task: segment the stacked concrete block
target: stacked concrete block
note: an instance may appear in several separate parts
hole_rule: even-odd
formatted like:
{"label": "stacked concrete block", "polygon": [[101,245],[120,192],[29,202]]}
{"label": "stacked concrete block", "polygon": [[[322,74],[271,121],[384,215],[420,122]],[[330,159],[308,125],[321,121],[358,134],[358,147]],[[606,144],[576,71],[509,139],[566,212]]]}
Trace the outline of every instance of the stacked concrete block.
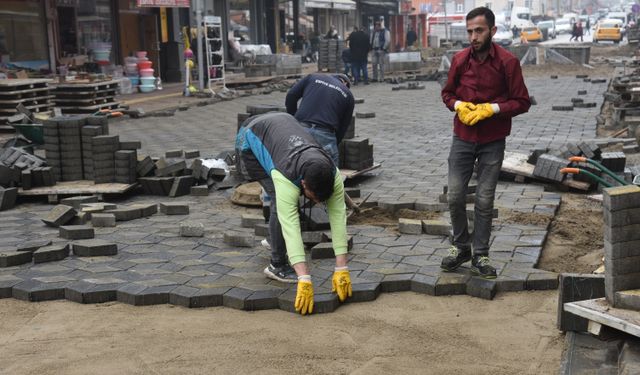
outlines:
{"label": "stacked concrete block", "polygon": [[17,197],[17,188],[4,188],[0,187],[0,211],[12,209],[15,205]]}
{"label": "stacked concrete block", "polygon": [[176,178],[174,177],[140,177],[137,181],[141,184],[144,190],[145,194],[153,195],[168,196],[170,193]]}
{"label": "stacked concrete block", "polygon": [[[634,185],[603,189],[603,202],[605,229],[604,234],[605,264],[605,292],[608,302],[612,305],[618,307],[623,306],[627,307],[632,306],[633,294],[621,294],[617,292],[640,289],[640,187]],[[640,299],[640,294],[636,294],[636,299]],[[636,306],[640,307],[640,300]]]}
{"label": "stacked concrete block", "polygon": [[51,167],[54,175],[58,182],[62,179],[61,157],[60,138],[59,140],[58,124],[56,118],[52,118],[43,122],[43,133],[45,154],[47,162]]}
{"label": "stacked concrete block", "polygon": [[75,116],[74,117],[62,118],[57,121],[58,129],[58,134],[60,150],[61,181],[67,181],[81,180],[84,178],[81,131],[81,127],[84,125],[85,117]]}
{"label": "stacked concrete block", "polygon": [[37,186],[50,186],[55,184],[56,179],[52,168],[47,166],[46,162],[38,157],[29,153],[21,148],[10,147],[5,149],[0,150],[0,186],[9,187],[21,185],[25,191]]}
{"label": "stacked concrete block", "polygon": [[137,154],[136,150],[120,150],[115,152],[114,156],[115,160],[115,182],[119,183],[132,184],[136,182],[137,176]]}
{"label": "stacked concrete block", "polygon": [[94,171],[93,146],[93,142],[92,138],[98,136],[103,135],[103,127],[98,125],[87,125],[82,127],[81,131],[82,141],[83,158],[84,178],[89,180],[93,180],[95,176]]}
{"label": "stacked concrete block", "polygon": [[321,40],[319,45],[318,68],[319,71],[327,71],[331,73],[341,73],[344,69],[344,64],[341,57],[344,49],[345,48],[344,41],[335,39],[329,39],[327,40]]}
{"label": "stacked concrete block", "polygon": [[361,170],[373,166],[373,145],[369,144],[369,139],[365,138],[354,138],[352,139],[346,139],[341,142],[339,147],[340,159],[340,167],[346,169]]}
{"label": "stacked concrete block", "polygon": [[156,177],[165,177],[181,175],[186,168],[186,164],[185,160],[160,158],[155,164],[156,167],[155,172]]}
{"label": "stacked concrete block", "polygon": [[64,205],[57,205],[41,219],[46,225],[53,227],[59,227],[66,224],[70,221],[76,216],[77,212],[74,208]]}
{"label": "stacked concrete block", "polygon": [[354,116],[353,115],[349,126],[343,137],[343,139],[353,139],[355,136],[355,131],[356,117]]}
{"label": "stacked concrete block", "polygon": [[96,136],[92,138],[92,151],[94,167],[94,181],[97,183],[109,183],[115,181],[115,152],[118,151],[119,143],[119,137],[117,136],[101,135],[103,136]]}
{"label": "stacked concrete block", "polygon": [[602,152],[598,146],[595,142],[590,142],[584,141],[580,143],[579,142],[578,146],[584,156],[590,159],[595,160],[599,160],[602,153]]}
{"label": "stacked concrete block", "polygon": [[155,164],[151,158],[152,157],[146,156],[141,157],[139,156],[137,160],[136,171],[138,176],[141,177],[145,177],[151,175],[155,168],[156,168]]}
{"label": "stacked concrete block", "polygon": [[564,174],[560,173],[561,169],[566,167],[571,163],[567,160],[550,154],[544,154],[539,157],[533,172],[533,175],[537,177],[557,182],[562,182],[564,178]]}
{"label": "stacked concrete block", "polygon": [[623,172],[625,168],[626,162],[626,155],[622,152],[607,152],[601,154],[601,159],[600,163],[605,167],[614,172]]}

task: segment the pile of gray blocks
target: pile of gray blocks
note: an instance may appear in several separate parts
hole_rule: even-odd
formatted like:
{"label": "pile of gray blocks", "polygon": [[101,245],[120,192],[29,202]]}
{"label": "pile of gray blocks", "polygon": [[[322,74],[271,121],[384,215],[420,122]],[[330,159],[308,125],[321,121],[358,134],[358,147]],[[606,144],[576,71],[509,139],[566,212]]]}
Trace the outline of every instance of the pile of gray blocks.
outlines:
{"label": "pile of gray blocks", "polygon": [[607,301],[614,307],[630,309],[640,311],[640,187],[635,185],[629,185],[618,187],[603,189],[603,204],[605,228],[604,235],[605,265],[605,292]]}
{"label": "pile of gray blocks", "polygon": [[339,147],[340,163],[339,168],[358,170],[366,169],[372,166],[374,161],[373,152],[373,145],[369,143],[369,138],[354,138],[352,139],[345,139],[340,143]]}
{"label": "pile of gray blocks", "polygon": [[28,190],[34,187],[55,185],[56,179],[52,168],[48,166],[45,161],[21,148],[14,147],[11,147],[0,150],[0,185],[5,187],[22,186],[24,190]]}
{"label": "pile of gray blocks", "polygon": [[[109,135],[108,122],[108,117],[102,116],[73,115],[56,117],[46,120],[43,125],[44,129],[45,152],[47,161],[52,168],[56,181],[93,180],[97,183],[105,183],[118,182],[131,184],[135,182],[137,175],[137,156],[135,156],[135,149],[140,148],[140,142],[121,142],[117,135]],[[121,150],[133,150],[135,159],[131,160],[128,152],[126,162],[116,163],[116,153]],[[122,165],[119,169],[115,164]]]}
{"label": "pile of gray blocks", "polygon": [[334,39],[329,39],[327,40],[321,40],[319,45],[318,68],[319,71],[327,71],[331,73],[341,73],[344,69],[344,64],[342,60],[342,53],[345,48],[345,41]]}

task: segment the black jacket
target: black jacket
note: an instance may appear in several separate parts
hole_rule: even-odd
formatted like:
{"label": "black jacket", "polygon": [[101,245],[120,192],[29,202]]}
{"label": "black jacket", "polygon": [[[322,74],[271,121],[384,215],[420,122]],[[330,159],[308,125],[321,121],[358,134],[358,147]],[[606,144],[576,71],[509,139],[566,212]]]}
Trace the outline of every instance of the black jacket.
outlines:
{"label": "black jacket", "polygon": [[369,38],[363,31],[359,30],[352,33],[349,38],[349,45],[351,52],[352,62],[366,62],[368,53],[370,50]]}

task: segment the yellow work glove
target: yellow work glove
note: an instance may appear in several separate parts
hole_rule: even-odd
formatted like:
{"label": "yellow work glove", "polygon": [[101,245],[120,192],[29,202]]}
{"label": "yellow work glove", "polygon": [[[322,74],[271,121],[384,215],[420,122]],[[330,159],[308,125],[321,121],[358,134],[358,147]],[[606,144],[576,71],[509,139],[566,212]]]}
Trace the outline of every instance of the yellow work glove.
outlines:
{"label": "yellow work glove", "polygon": [[485,103],[481,104],[477,104],[475,109],[465,116],[463,122],[469,126],[473,126],[479,122],[479,121],[484,120],[493,116],[494,112],[492,105],[489,103]]}
{"label": "yellow work glove", "polygon": [[310,314],[313,312],[314,298],[313,286],[309,275],[303,275],[298,278],[297,291],[295,302],[295,311],[303,315]]}
{"label": "yellow work glove", "polygon": [[347,297],[351,297],[353,293],[352,288],[348,267],[336,267],[333,275],[332,282],[332,292],[336,292],[340,301],[343,302]]}
{"label": "yellow work glove", "polygon": [[459,102],[459,103],[456,107],[455,105],[455,110],[461,122],[462,122],[466,125],[468,125],[464,120],[468,114],[472,111],[476,109],[476,105],[472,103],[468,102]]}

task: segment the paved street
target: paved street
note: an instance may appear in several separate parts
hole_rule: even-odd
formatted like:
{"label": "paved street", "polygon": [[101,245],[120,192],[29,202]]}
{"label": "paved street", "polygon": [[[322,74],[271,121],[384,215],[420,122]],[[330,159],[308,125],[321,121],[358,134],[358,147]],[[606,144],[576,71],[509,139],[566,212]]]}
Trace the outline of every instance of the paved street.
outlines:
{"label": "paved street", "polygon": [[[171,303],[192,306],[222,305],[248,310],[276,308],[292,310],[294,293],[289,286],[265,278],[261,272],[268,262],[268,252],[257,243],[253,248],[234,248],[223,243],[222,234],[229,229],[253,232],[239,227],[241,214],[252,210],[231,206],[226,191],[203,197],[188,196],[174,200],[190,202],[191,214],[181,217],[160,215],[118,224],[117,228],[96,228],[96,237],[118,243],[120,252],[114,257],[83,258],[71,257],[57,262],[0,269],[0,295],[30,300],[57,299],[77,299],[92,293],[131,304]],[[349,232],[355,239],[350,261],[356,302],[374,299],[379,292],[409,290],[435,295],[460,294],[486,295],[491,290],[556,289],[556,275],[535,269],[547,232],[544,226],[501,223],[495,226],[491,256],[500,273],[497,282],[476,284],[464,267],[458,273],[442,274],[438,265],[449,245],[445,237],[400,235],[374,226],[349,226]],[[446,181],[446,161],[451,135],[452,114],[442,104],[438,83],[427,81],[425,90],[391,92],[391,85],[381,84],[355,87],[354,95],[365,99],[365,103],[356,105],[356,111],[375,111],[376,118],[356,120],[356,136],[369,138],[374,147],[374,158],[383,165],[377,176],[356,181],[364,194],[372,192],[370,200],[382,202],[415,201],[436,203]],[[566,142],[595,137],[595,117],[599,110],[606,84],[595,84],[572,77],[527,79],[530,94],[539,102],[528,113],[516,118],[507,145],[508,150],[526,152],[535,148],[560,146]],[[169,149],[199,149],[204,156],[232,149],[237,115],[248,104],[283,104],[285,94],[280,92],[267,95],[247,97],[177,113],[172,117],[120,121],[112,124],[111,131],[125,140],[142,140],[143,148],[140,154],[162,155]],[[44,226],[37,216],[49,211],[50,206],[33,203],[20,205],[17,209],[0,213],[0,230],[5,246],[12,246],[36,236],[59,242],[58,231]],[[500,182],[495,205],[500,209],[552,214],[561,202],[559,194],[544,192],[542,185]],[[316,289],[316,308],[318,312],[331,312],[338,306],[336,296],[330,293],[332,260],[314,261],[312,272]],[[597,102],[596,108],[578,108],[570,112],[551,112],[551,105],[569,105],[579,90],[588,90],[585,101]],[[181,238],[178,233],[178,223],[183,220],[203,222],[207,231],[204,238]],[[171,199],[165,197],[133,196],[122,202],[163,202]]]}

